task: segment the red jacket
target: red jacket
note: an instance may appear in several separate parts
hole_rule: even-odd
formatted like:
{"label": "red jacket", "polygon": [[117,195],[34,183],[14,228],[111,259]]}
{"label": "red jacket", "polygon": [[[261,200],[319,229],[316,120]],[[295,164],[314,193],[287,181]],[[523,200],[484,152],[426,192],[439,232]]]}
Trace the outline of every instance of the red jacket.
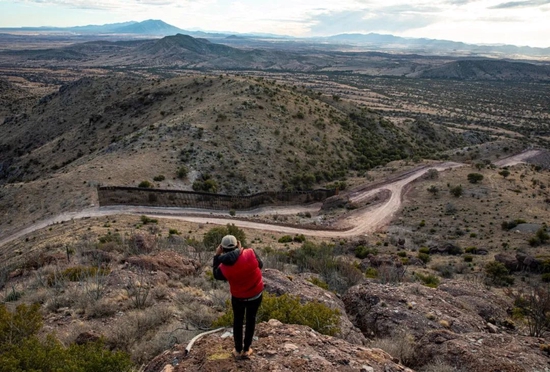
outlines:
{"label": "red jacket", "polygon": [[233,297],[241,299],[246,299],[254,297],[262,292],[264,287],[261,271],[262,263],[253,249],[245,249],[241,250],[237,249],[233,251],[219,256],[214,257],[214,276],[218,279],[224,279],[228,281],[230,286],[230,291]]}

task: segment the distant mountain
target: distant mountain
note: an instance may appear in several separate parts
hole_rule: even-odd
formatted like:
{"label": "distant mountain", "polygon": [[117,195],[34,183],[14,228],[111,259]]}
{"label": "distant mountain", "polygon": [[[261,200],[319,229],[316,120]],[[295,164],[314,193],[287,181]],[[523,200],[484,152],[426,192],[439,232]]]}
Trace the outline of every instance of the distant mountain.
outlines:
{"label": "distant mountain", "polygon": [[390,35],[372,33],[366,34],[341,34],[328,37],[322,39],[329,42],[344,43],[361,46],[368,46],[386,50],[405,50],[417,52],[424,52],[438,54],[457,54],[464,53],[480,55],[487,54],[500,54],[503,56],[531,56],[535,57],[546,56],[550,56],[550,48],[537,48],[525,46],[503,45],[484,45],[470,44],[445,40],[422,38],[407,38]]}
{"label": "distant mountain", "polygon": [[160,20],[145,20],[147,21],[137,22],[133,21],[129,22],[118,23],[99,25],[93,25],[69,27],[32,27],[10,28],[0,28],[0,31],[4,32],[17,31],[28,31],[45,32],[52,31],[91,34],[122,34],[145,35],[173,35],[180,32],[187,32],[181,29],[166,23]]}
{"label": "distant mountain", "polygon": [[126,25],[113,29],[113,33],[137,34],[148,35],[172,35],[186,31],[166,23],[160,20],[147,20],[142,22]]}

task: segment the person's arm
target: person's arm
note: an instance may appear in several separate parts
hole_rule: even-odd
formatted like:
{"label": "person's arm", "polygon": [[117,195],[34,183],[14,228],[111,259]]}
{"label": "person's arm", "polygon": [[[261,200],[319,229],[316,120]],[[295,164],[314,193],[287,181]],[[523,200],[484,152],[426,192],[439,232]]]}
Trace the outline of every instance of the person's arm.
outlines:
{"label": "person's arm", "polygon": [[220,257],[222,253],[222,249],[220,244],[216,250],[215,257],[214,255],[213,262],[213,274],[214,278],[218,280],[222,280],[226,281],[227,280],[223,274],[219,266],[221,262]]}

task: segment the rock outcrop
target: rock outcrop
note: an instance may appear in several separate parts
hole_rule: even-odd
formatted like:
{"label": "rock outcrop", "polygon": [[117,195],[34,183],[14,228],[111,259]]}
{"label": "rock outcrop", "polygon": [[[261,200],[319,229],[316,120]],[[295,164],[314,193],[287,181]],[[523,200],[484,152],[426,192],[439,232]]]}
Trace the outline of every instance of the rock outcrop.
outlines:
{"label": "rock outcrop", "polygon": [[253,344],[254,353],[250,360],[236,360],[232,357],[233,341],[231,337],[221,338],[221,333],[210,334],[198,340],[193,346],[189,354],[185,358],[185,345],[176,345],[170,350],[157,357],[145,367],[144,372],[166,372],[199,371],[203,372],[234,371],[252,371],[309,372],[320,371],[397,372],[402,371],[411,372],[413,371],[394,362],[389,354],[379,349],[374,349],[352,344],[338,338],[322,335],[305,326],[283,324],[276,320],[272,320],[257,325],[256,332],[258,338]]}
{"label": "rock outcrop", "polygon": [[278,295],[287,294],[300,297],[302,302],[320,301],[332,309],[338,309],[341,314],[339,327],[341,331],[337,336],[351,343],[361,345],[366,343],[366,339],[358,328],[352,324],[346,314],[344,304],[335,294],[315,285],[306,279],[315,274],[302,274],[302,276],[289,276],[277,270],[271,269],[266,269],[262,272],[266,291],[270,293]]}
{"label": "rock outcrop", "polygon": [[436,357],[453,366],[459,366],[467,371],[544,371],[548,364],[548,358],[541,350],[544,339],[515,335],[514,324],[509,318],[512,304],[488,290],[450,281],[434,289],[415,283],[402,283],[397,286],[370,283],[356,286],[350,289],[343,298],[346,309],[353,323],[359,327],[368,337],[387,337],[403,333],[411,335],[414,340],[415,360],[410,366],[419,367]]}

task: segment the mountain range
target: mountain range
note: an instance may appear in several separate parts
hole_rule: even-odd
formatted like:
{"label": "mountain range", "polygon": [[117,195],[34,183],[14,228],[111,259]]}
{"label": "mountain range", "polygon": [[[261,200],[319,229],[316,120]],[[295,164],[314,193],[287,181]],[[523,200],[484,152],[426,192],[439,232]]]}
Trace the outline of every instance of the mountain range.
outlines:
{"label": "mountain range", "polygon": [[[518,81],[550,81],[550,66],[543,63],[530,63],[474,57],[448,57],[413,54],[373,52],[346,52],[326,50],[288,50],[284,48],[256,48],[234,47],[187,35],[178,34],[161,38],[117,41],[94,41],[73,44],[57,48],[25,50],[0,51],[0,62],[5,65],[15,65],[28,68],[36,68],[45,64],[57,67],[72,67],[76,64],[85,68],[156,67],[173,69],[228,70],[247,70],[340,73],[344,72],[378,76],[467,80]],[[122,27],[141,28],[138,23]]]}
{"label": "mountain range", "polygon": [[116,35],[120,38],[142,36],[166,36],[180,33],[203,38],[223,44],[246,45],[256,47],[273,47],[276,41],[277,47],[296,48],[341,49],[362,51],[371,50],[381,50],[391,52],[410,52],[423,54],[465,56],[485,56],[518,58],[527,57],[550,57],[550,48],[537,48],[525,46],[505,45],[484,45],[468,44],[461,42],[423,38],[408,38],[374,33],[364,34],[341,34],[325,37],[295,38],[290,36],[254,33],[242,34],[231,32],[209,32],[185,30],[171,25],[159,20],[147,20],[140,22],[129,22],[99,25],[93,25],[70,27],[38,27],[0,28],[0,33],[27,32],[47,32],[66,33],[82,35]]}

